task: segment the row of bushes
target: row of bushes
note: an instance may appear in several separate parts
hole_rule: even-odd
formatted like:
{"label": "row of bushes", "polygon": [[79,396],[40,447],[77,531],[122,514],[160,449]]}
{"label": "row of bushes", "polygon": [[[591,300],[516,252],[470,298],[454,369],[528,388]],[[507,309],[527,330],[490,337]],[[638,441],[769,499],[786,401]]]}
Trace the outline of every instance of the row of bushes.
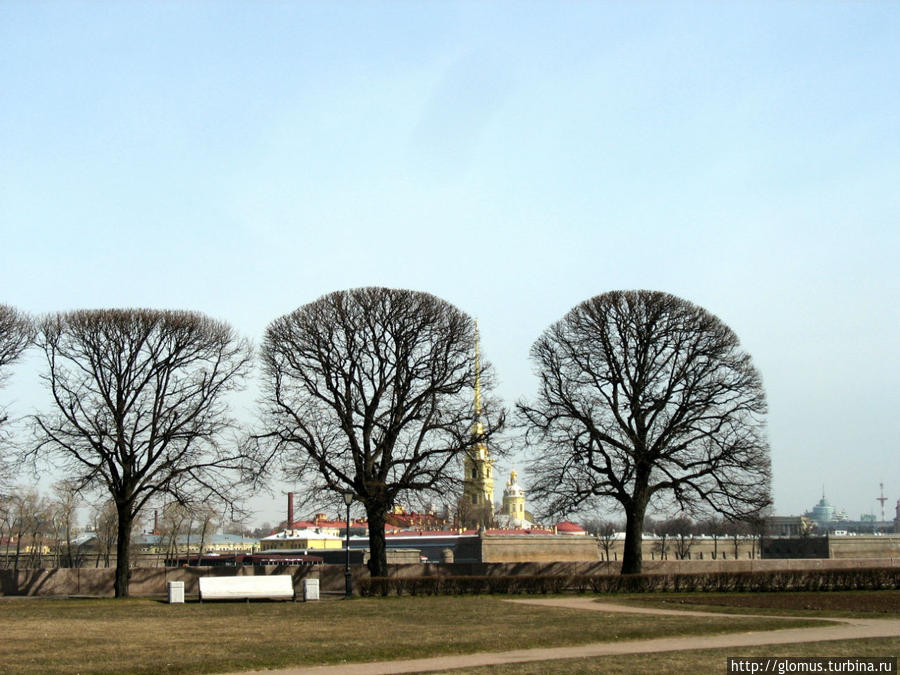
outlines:
{"label": "row of bushes", "polygon": [[357,587],[361,596],[414,595],[545,594],[567,591],[605,593],[679,592],[762,592],[787,591],[889,590],[900,589],[900,568],[848,568],[848,569],[689,573],[685,574],[585,575],[459,576],[399,577],[376,577],[360,580]]}

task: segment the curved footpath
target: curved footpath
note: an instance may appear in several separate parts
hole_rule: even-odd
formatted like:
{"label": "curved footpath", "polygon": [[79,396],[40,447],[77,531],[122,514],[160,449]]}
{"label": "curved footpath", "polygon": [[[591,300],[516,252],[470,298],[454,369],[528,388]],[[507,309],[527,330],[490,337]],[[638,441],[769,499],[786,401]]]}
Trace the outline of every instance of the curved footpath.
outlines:
{"label": "curved footpath", "polygon": [[[695,635],[653,639],[595,643],[563,647],[524,649],[501,652],[479,653],[382,662],[373,662],[244,672],[240,675],[382,675],[425,672],[524,662],[673,651],[756,646],[867,638],[900,637],[900,619],[869,619],[816,617],[836,624],[815,627],[734,633],[700,636]],[[516,599],[509,602],[594,611],[687,616],[711,616],[707,612],[630,607],[616,604],[596,602],[589,598]],[[763,616],[742,614],[729,616]],[[795,617],[770,617],[775,618],[799,618]]]}

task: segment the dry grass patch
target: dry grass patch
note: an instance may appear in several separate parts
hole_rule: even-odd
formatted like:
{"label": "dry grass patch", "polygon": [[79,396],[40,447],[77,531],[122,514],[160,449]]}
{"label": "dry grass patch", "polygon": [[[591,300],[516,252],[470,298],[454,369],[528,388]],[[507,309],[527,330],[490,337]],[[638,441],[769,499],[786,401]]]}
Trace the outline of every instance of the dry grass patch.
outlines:
{"label": "dry grass patch", "polygon": [[216,672],[330,663],[390,660],[462,653],[505,650],[513,646],[562,646],[617,639],[634,639],[807,625],[805,621],[710,617],[676,617],[625,615],[515,604],[488,597],[407,597],[311,603],[192,603],[172,606],[148,599],[110,600],[37,600],[0,602],[0,635],[4,635],[3,672],[155,673]]}

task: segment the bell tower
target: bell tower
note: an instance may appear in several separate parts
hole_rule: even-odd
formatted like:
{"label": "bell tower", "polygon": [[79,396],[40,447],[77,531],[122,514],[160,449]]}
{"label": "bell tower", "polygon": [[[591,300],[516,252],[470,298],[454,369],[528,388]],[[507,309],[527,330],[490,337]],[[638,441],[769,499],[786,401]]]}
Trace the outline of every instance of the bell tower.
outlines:
{"label": "bell tower", "polygon": [[519,521],[523,522],[526,520],[525,501],[525,492],[519,485],[517,481],[517,473],[514,469],[511,473],[504,492],[503,501],[503,513],[511,517],[512,521]]}
{"label": "bell tower", "polygon": [[482,422],[480,347],[477,320],[475,326],[475,376],[474,421],[472,432],[472,443],[465,455],[463,463],[464,476],[463,487],[463,496],[460,503],[460,518],[462,526],[488,526],[493,519],[494,511],[493,498],[494,494],[493,461],[484,440],[484,427]]}

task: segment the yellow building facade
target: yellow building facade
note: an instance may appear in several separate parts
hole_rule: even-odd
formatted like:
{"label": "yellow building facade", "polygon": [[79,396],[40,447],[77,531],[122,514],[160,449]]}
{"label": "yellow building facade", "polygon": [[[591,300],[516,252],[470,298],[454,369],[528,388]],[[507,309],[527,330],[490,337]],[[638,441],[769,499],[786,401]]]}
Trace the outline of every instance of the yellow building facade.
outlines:
{"label": "yellow building facade", "polygon": [[518,485],[517,478],[517,472],[513,469],[504,489],[502,513],[511,517],[523,520],[525,519],[525,491]]}
{"label": "yellow building facade", "polygon": [[312,550],[343,549],[343,539],[337,536],[323,533],[316,530],[303,529],[301,530],[286,530],[262,539],[260,542],[262,551],[277,550],[296,550],[301,549]]}

